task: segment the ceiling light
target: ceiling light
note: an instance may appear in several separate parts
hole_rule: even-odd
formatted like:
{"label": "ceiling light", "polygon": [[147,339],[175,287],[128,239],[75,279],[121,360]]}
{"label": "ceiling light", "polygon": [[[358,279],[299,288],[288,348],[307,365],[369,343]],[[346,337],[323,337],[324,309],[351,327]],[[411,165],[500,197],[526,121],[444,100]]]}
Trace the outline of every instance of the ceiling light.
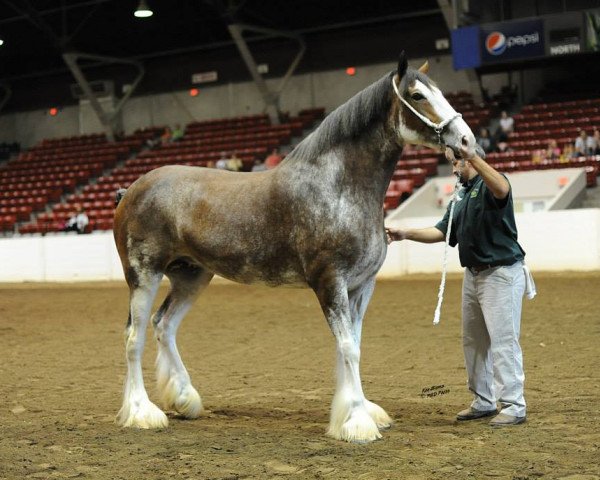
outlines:
{"label": "ceiling light", "polygon": [[153,11],[149,8],[146,2],[146,0],[140,0],[140,2],[135,12],[134,13],[135,16],[139,18],[145,18],[149,17],[153,15]]}
{"label": "ceiling light", "polygon": [[0,41],[0,46],[2,46],[4,42],[1,38]]}

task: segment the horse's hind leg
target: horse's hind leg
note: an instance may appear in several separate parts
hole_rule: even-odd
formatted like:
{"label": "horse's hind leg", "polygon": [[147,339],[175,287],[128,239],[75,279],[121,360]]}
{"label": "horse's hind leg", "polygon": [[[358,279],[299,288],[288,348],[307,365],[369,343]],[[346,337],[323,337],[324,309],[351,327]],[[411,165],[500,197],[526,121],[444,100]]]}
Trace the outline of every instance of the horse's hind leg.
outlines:
{"label": "horse's hind leg", "polygon": [[127,372],[125,381],[123,403],[116,420],[118,424],[125,427],[154,428],[166,427],[168,423],[166,415],[155,405],[149,399],[144,384],[141,362],[147,328],[150,317],[152,304],[161,280],[162,274],[146,269],[129,267],[126,272],[126,276],[130,289],[130,309],[126,334],[126,348]]}
{"label": "horse's hind leg", "polygon": [[[375,276],[357,288],[348,292],[349,300],[349,304],[355,336],[359,347],[360,347],[362,328],[362,323],[364,315],[370,301],[375,285]],[[377,425],[379,429],[387,429],[392,425],[393,421],[384,409],[369,400],[365,399],[365,405],[368,412]]]}
{"label": "horse's hind leg", "polygon": [[339,279],[323,280],[323,284],[315,289],[325,315],[336,340],[337,348],[337,386],[332,405],[328,435],[338,439],[361,443],[369,442],[381,438],[378,427],[368,411],[361,383],[359,370],[360,348],[350,313],[350,307],[347,289]]}
{"label": "horse's hind leg", "polygon": [[174,410],[188,419],[198,417],[202,409],[201,397],[191,383],[190,377],[180,357],[176,343],[176,335],[178,327],[200,292],[206,287],[214,275],[198,267],[183,263],[179,263],[168,269],[166,274],[169,278],[171,283],[171,290],[161,306],[152,319],[158,344],[158,350],[156,362],[157,385],[164,410]]}

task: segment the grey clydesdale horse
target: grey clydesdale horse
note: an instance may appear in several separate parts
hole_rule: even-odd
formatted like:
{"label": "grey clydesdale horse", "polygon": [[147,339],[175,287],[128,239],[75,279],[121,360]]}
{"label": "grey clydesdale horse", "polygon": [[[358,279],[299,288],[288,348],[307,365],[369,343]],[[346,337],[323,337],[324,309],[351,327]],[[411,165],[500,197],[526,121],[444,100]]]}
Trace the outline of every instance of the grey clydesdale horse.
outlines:
{"label": "grey clydesdale horse", "polygon": [[427,75],[427,63],[418,70],[409,69],[403,54],[397,70],[390,72],[334,111],[272,171],[252,173],[237,173],[186,166],[166,166],[148,173],[135,182],[122,197],[115,214],[114,235],[130,292],[130,307],[126,333],[127,370],[123,403],[116,422],[125,427],[158,428],[167,426],[167,417],[148,397],[143,381],[141,360],[152,304],[164,274],[170,279],[170,292],[152,319],[158,345],[157,380],[163,408],[176,411],[188,418],[196,418],[202,410],[201,400],[177,351],[176,334],[180,321],[215,274],[240,283],[263,283],[271,286],[290,285],[314,290],[337,343],[337,382],[328,432],[333,438],[364,443],[381,437],[379,430],[389,427],[392,421],[383,409],[365,398],[359,374],[360,342],[363,317],[373,291],[376,275],[385,258],[387,248],[382,209],[383,199],[404,143],[456,148],[462,144],[472,150],[476,144],[471,131]]}

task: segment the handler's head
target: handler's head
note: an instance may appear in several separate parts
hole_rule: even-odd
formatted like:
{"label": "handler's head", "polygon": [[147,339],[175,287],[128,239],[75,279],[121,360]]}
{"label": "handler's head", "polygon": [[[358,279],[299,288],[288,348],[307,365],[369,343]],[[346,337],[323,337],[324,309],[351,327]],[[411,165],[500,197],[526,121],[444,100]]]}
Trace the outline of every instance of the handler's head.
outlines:
{"label": "handler's head", "polygon": [[477,175],[477,171],[474,168],[469,160],[456,157],[452,149],[446,147],[445,153],[446,159],[451,163],[452,167],[453,174],[457,176],[462,184],[465,185],[466,183]]}

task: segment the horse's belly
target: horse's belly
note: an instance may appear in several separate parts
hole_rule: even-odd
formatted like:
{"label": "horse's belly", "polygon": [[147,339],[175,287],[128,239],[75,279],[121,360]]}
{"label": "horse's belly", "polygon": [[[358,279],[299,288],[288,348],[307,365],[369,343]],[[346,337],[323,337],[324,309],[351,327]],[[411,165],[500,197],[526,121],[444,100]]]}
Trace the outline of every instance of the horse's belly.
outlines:
{"label": "horse's belly", "polygon": [[308,285],[303,274],[295,269],[289,267],[285,268],[278,268],[275,260],[258,264],[253,262],[249,258],[239,259],[224,258],[214,259],[205,259],[199,258],[198,261],[203,267],[226,279],[239,283],[246,284],[262,284],[270,286],[284,286],[296,288],[307,288]]}

